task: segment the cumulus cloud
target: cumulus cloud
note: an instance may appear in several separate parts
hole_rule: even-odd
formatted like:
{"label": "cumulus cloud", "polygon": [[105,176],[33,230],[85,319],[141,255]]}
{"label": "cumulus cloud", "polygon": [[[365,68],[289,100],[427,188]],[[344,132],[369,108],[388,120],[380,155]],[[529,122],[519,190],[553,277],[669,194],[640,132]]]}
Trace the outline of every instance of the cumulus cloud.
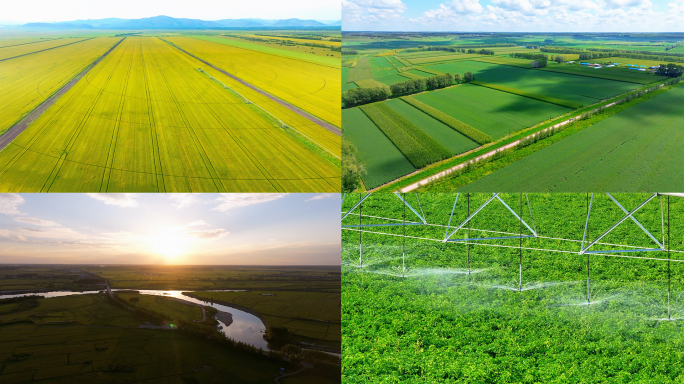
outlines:
{"label": "cumulus cloud", "polygon": [[648,0],[605,0],[605,4],[607,8],[612,9],[622,9],[628,7],[639,7],[649,2]]}
{"label": "cumulus cloud", "polygon": [[18,215],[22,214],[18,209],[19,205],[23,204],[25,201],[23,197],[17,194],[6,194],[2,193],[4,194],[0,194],[0,213],[8,215]]}
{"label": "cumulus cloud", "polygon": [[92,198],[96,200],[101,201],[108,205],[113,205],[121,207],[134,207],[138,206],[137,194],[125,193],[88,193],[87,195]]}
{"label": "cumulus cloud", "polygon": [[59,224],[53,221],[45,220],[37,218],[31,217],[17,217],[12,220],[19,222],[36,225],[39,226],[48,226],[46,227],[54,226],[58,226]]}
{"label": "cumulus cloud", "polygon": [[401,0],[342,0],[342,18],[343,24],[374,23],[380,23],[400,18],[401,14],[408,8]]}
{"label": "cumulus cloud", "polygon": [[215,201],[219,204],[212,210],[216,210],[220,212],[226,212],[232,209],[270,202],[280,199],[286,196],[286,194],[250,193],[229,193],[225,194],[221,194]]}

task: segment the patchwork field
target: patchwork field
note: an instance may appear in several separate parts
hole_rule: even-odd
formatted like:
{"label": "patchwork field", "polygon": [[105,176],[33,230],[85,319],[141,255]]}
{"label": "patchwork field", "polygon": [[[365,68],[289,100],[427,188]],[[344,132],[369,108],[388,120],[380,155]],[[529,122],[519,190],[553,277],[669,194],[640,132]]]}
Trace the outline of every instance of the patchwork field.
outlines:
{"label": "patchwork field", "polygon": [[595,78],[584,76],[578,76],[562,73],[526,69],[505,65],[500,65],[475,61],[459,61],[449,63],[426,66],[425,68],[452,73],[463,73],[467,71],[473,72],[477,80],[490,83],[499,84],[515,89],[564,99],[586,105],[592,104],[599,101],[639,87],[639,84]]}
{"label": "patchwork field", "polygon": [[[151,192],[270,191],[339,191],[339,164],[319,154],[320,149],[294,134],[279,127],[271,116],[252,105],[207,75],[236,90],[325,147],[339,150],[339,137],[290,112],[266,102],[266,98],[203,64],[158,38],[150,37],[128,37],[101,62],[0,153],[0,187],[3,191],[84,192],[147,191]],[[215,50],[214,55],[204,58],[220,66],[227,64],[216,58],[235,48],[191,38],[177,37],[175,41],[191,50],[190,42],[198,43],[198,51]],[[328,97],[327,104],[339,102],[340,88],[333,85],[336,97]],[[234,59],[246,66],[244,59]],[[299,91],[307,88],[299,84]],[[339,68],[336,80],[339,85]]]}
{"label": "patchwork field", "polygon": [[83,38],[73,38],[69,39],[64,39],[41,41],[30,44],[26,44],[3,47],[0,47],[0,61],[9,59],[24,55],[46,50],[51,50],[61,46],[74,44],[88,39]]}
{"label": "patchwork field", "polygon": [[681,128],[684,124],[684,87],[679,86],[617,114],[470,184],[461,189],[468,191],[552,191],[556,192],[596,190],[601,191],[630,191],[679,190],[684,183],[684,174],[681,169],[684,159],[684,132]]}
{"label": "patchwork field", "polygon": [[475,85],[464,84],[455,87],[419,94],[412,97],[425,103],[497,139],[521,129],[529,127],[547,119],[569,112],[571,109],[513,94]]}
{"label": "patchwork field", "polygon": [[[10,127],[60,88],[118,42],[122,38],[110,37],[90,39],[89,40],[42,52],[38,52],[28,55],[7,60],[0,61],[0,134]],[[23,47],[29,47],[44,44],[39,42],[34,44],[19,45]],[[58,39],[50,42],[62,42],[67,39]]]}

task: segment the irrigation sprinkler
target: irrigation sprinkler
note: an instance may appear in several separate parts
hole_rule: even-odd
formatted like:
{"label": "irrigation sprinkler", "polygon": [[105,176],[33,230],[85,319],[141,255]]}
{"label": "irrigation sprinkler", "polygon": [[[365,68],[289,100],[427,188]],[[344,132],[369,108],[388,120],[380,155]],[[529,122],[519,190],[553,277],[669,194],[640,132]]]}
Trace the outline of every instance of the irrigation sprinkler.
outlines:
{"label": "irrigation sprinkler", "polygon": [[[420,220],[420,222],[406,222],[403,219],[401,223],[391,223],[355,225],[342,225],[341,228],[377,227],[401,226],[408,225],[425,225],[427,224],[418,193],[416,193],[416,198],[420,208],[422,215],[417,212],[405,199],[405,195],[403,198],[398,192],[395,192],[395,196],[396,196],[401,200],[404,205],[404,210],[407,206]],[[365,200],[372,194],[368,192],[361,200],[344,214],[341,218],[342,221],[348,216]]]}

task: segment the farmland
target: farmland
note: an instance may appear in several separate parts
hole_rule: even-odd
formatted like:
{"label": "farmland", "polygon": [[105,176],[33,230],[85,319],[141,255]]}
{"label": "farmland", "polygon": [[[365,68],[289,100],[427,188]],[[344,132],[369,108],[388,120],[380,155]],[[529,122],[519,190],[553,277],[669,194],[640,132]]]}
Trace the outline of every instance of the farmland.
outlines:
{"label": "farmland", "polygon": [[684,183],[684,176],[679,165],[684,161],[684,133],[680,128],[684,122],[684,87],[679,86],[620,113],[496,172],[469,185],[464,190],[481,191],[496,189],[512,190],[568,192],[590,190],[631,191],[678,190]]}
{"label": "farmland", "polygon": [[[617,383],[649,382],[678,383],[684,372],[677,362],[682,344],[680,318],[683,308],[680,299],[684,286],[684,242],[684,201],[680,198],[663,196],[666,247],[672,251],[578,255],[585,224],[588,201],[587,194],[532,194],[528,195],[538,238],[441,243],[456,194],[419,194],[429,226],[406,226],[405,246],[401,227],[367,228],[361,235],[354,227],[343,231],[343,293],[343,380],[350,383],[377,382],[397,383],[448,382],[538,382],[551,383],[611,381]],[[520,222],[497,201],[493,201],[453,238],[497,236],[495,230],[513,235],[520,233]],[[402,203],[391,194],[374,194],[362,204],[364,225],[402,221]],[[594,195],[587,239],[593,239],[625,215],[605,194]],[[647,247],[653,242],[629,219],[596,245],[602,250]],[[634,216],[661,241],[660,205],[656,197]],[[460,194],[451,229],[468,216],[467,201],[472,214],[491,194]],[[523,220],[532,225],[525,195],[505,194],[501,197],[518,213],[522,205]],[[647,198],[646,194],[618,194],[613,196],[630,211]],[[668,268],[671,273],[671,321],[661,321],[668,318]],[[349,210],[359,199],[350,195],[341,210]],[[406,278],[396,277],[402,270],[402,251],[405,251]],[[342,224],[358,224],[357,210]],[[359,269],[359,249],[363,250],[364,267]],[[406,199],[415,206],[415,198],[407,193]],[[406,220],[416,220],[407,208]]]}
{"label": "farmland", "polygon": [[[0,153],[0,189],[4,191],[59,192],[112,192],[135,191],[162,192],[259,191],[339,191],[339,136],[267,96],[212,68],[180,50],[178,46],[229,72],[323,120],[339,126],[339,112],[334,112],[335,95],[340,94],[338,69],[189,37],[173,36],[162,39],[155,37],[127,37],[4,149]],[[97,52],[104,52],[120,39],[96,38],[32,55],[55,55],[59,51],[92,44],[99,48],[83,58],[80,64],[66,63],[46,91],[56,88],[95,58]],[[23,109],[8,111],[17,118],[33,107],[22,104]],[[283,68],[281,73],[274,72],[268,65]],[[0,62],[6,65],[25,57]],[[16,81],[21,82],[22,76],[15,73]]]}
{"label": "farmland", "polygon": [[[635,97],[642,100],[659,85],[667,90],[678,81],[675,74],[654,70],[636,71],[625,63],[653,66],[684,60],[675,53],[664,50],[674,35],[663,34],[662,41],[649,34],[649,39],[605,34],[554,35],[517,33],[482,36],[473,34],[427,33],[383,33],[345,32],[342,47],[353,51],[343,57],[343,65],[348,74],[343,79],[343,108],[364,108],[363,104],[374,103],[391,105],[402,110],[412,123],[450,151],[450,158],[417,162],[407,154],[418,147],[401,145],[396,138],[388,138],[416,169],[403,171],[382,169],[379,161],[371,160],[374,154],[363,148],[371,145],[358,141],[371,138],[349,132],[349,141],[357,148],[358,160],[365,168],[366,174],[361,175],[362,184],[355,186],[360,190],[411,191],[421,187],[425,190],[453,191],[492,173],[495,166],[485,164],[505,154],[515,163],[528,154],[507,154],[525,148],[529,153],[545,147],[546,159],[563,157],[565,163],[538,161],[545,165],[529,174],[549,176],[562,174],[566,180],[532,190],[578,191],[574,188],[590,173],[595,181],[612,172],[613,177],[619,178],[605,161],[595,166],[607,170],[598,174],[595,168],[586,166],[571,177],[566,173],[567,162],[575,163],[584,146],[576,139],[565,144],[528,146],[561,131],[563,126],[579,118],[584,120],[592,117],[602,105],[612,109]],[[681,151],[675,140],[666,140],[667,133],[654,136],[641,132],[642,136],[615,153],[613,166],[639,163],[636,179],[623,180],[617,190],[632,191],[682,189],[684,179],[673,174],[672,164],[679,161],[675,151]],[[476,146],[461,146],[452,133],[442,130],[445,124],[480,145]],[[631,154],[648,140],[652,156],[646,155],[637,160]],[[593,161],[599,161],[599,140],[591,137],[597,131],[589,130],[583,136],[595,144]],[[653,109],[666,114],[665,109],[674,108],[678,95],[661,98],[672,106]],[[644,118],[650,125],[663,120],[666,126],[671,120],[658,115]],[[394,99],[401,98],[426,115],[421,116]],[[454,75],[453,84],[438,85],[440,77]],[[616,185],[604,179],[605,183],[589,184],[601,188]],[[587,62],[604,64],[617,60],[621,65],[586,65]],[[498,176],[492,175],[487,190],[497,184]],[[525,166],[514,166],[518,174],[531,165],[528,160]],[[637,52],[642,43],[653,50]],[[625,133],[615,130],[613,138],[624,137]],[[479,191],[484,182],[468,190]],[[616,120],[614,127],[628,128]],[[645,166],[651,160],[661,165]],[[644,114],[649,107],[637,110]],[[511,184],[516,176],[510,173]],[[657,151],[667,151],[658,157]]]}
{"label": "farmland", "polygon": [[175,331],[137,329],[138,324],[144,320],[130,312],[112,304],[105,295],[81,295],[38,300],[37,308],[3,316],[0,325],[0,343],[2,347],[0,379],[4,382],[22,382],[34,380],[105,382],[112,382],[150,380],[158,382],[223,382],[228,378],[235,383],[272,383],[283,363],[271,362],[194,337],[188,334]]}

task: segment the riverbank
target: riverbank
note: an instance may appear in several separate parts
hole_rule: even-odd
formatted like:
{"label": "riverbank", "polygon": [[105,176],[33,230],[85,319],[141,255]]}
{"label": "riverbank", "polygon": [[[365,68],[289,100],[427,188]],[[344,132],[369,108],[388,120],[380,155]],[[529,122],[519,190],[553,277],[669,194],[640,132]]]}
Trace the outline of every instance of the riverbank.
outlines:
{"label": "riverbank", "polygon": [[229,307],[235,308],[253,315],[260,319],[266,328],[268,328],[268,323],[262,315],[255,311],[247,307],[242,306],[235,304],[217,300],[207,300],[207,298],[194,295],[188,292],[182,292],[183,295],[199,300],[212,303],[223,305]]}

